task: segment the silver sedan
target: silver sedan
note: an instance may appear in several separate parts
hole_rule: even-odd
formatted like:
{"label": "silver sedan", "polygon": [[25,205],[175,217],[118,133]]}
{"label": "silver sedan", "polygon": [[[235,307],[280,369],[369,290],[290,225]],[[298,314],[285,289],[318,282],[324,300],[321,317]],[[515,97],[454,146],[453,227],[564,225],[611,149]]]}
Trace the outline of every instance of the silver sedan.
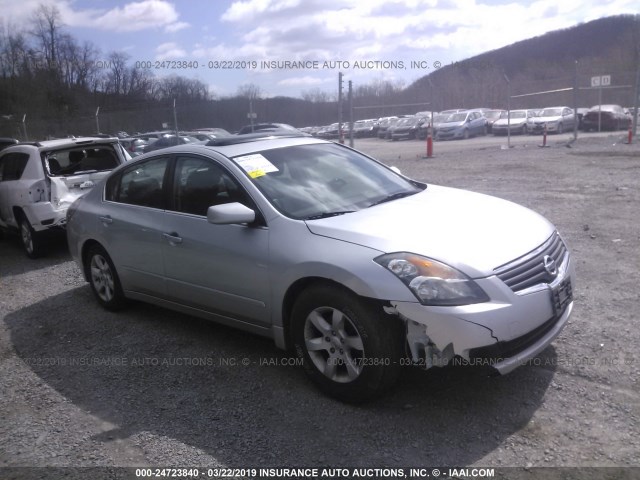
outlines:
{"label": "silver sedan", "polygon": [[344,401],[357,402],[375,397],[393,384],[404,364],[432,368],[458,362],[487,366],[503,374],[532,359],[552,342],[564,327],[572,311],[574,275],[569,252],[552,223],[526,208],[494,197],[413,181],[375,160],[345,146],[293,133],[261,138],[257,135],[222,138],[211,146],[183,145],[143,155],[119,168],[69,209],[67,226],[70,251],[89,282],[98,302],[108,309],[121,309],[129,298],[145,301],[270,337],[278,347],[294,350],[311,379],[326,393]]}

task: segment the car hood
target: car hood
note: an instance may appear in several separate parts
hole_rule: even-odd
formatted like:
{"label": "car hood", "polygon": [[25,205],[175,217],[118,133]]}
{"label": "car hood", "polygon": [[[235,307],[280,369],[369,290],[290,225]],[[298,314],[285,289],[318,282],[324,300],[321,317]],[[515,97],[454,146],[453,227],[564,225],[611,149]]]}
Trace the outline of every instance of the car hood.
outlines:
{"label": "car hood", "polygon": [[433,185],[429,185],[425,191],[405,198],[385,203],[349,214],[306,222],[310,231],[314,234],[361,245],[384,253],[399,252],[409,252],[419,254],[441,261],[459,269],[475,279],[491,275],[495,269],[533,250],[544,242],[554,231],[553,225],[541,215],[514,203],[494,197],[472,192]]}
{"label": "car hood", "polygon": [[463,121],[459,122],[444,122],[437,125],[441,128],[452,127],[460,127],[464,125],[466,123]]}
{"label": "car hood", "polygon": [[[498,119],[500,120],[496,120],[493,124],[495,126],[507,126],[510,120],[506,119]],[[511,118],[510,121],[511,124],[516,124],[525,123],[527,119],[523,118]]]}
{"label": "car hood", "polygon": [[534,121],[537,123],[542,123],[559,121],[563,117],[559,116],[549,116],[545,117],[537,116],[539,117],[535,117]]}
{"label": "car hood", "polygon": [[597,117],[599,113],[601,114],[605,114],[613,116],[615,113],[611,111],[607,110],[602,110],[599,112],[596,110],[591,110],[587,112],[583,115],[586,116],[593,117],[593,116]]}

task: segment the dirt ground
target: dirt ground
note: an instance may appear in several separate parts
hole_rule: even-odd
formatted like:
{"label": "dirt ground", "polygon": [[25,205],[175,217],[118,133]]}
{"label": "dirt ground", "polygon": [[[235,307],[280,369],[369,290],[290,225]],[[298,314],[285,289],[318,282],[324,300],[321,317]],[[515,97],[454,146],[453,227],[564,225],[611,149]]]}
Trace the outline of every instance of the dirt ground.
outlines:
{"label": "dirt ground", "polygon": [[356,147],[422,181],[473,190],[512,200],[542,213],[556,225],[571,250],[576,265],[575,306],[571,321],[557,340],[532,363],[502,377],[484,377],[472,368],[455,367],[426,371],[408,367],[392,394],[364,406],[345,405],[320,395],[306,379],[301,368],[286,364],[290,354],[276,350],[271,341],[147,305],[135,304],[117,315],[100,309],[62,242],[53,245],[48,257],[33,261],[23,256],[16,238],[0,240],[0,476],[26,477],[26,471],[6,467],[47,466],[153,466],[258,468],[263,467],[517,467],[531,478],[550,478],[552,472],[537,467],[571,467],[563,478],[585,478],[584,467],[637,467],[625,470],[595,470],[599,478],[638,478],[640,471],[640,368],[638,314],[640,302],[640,145],[624,145],[624,133],[586,135],[568,146],[569,135],[549,138],[549,148],[540,148],[541,137],[512,138],[513,148],[506,148],[507,139],[490,137],[435,144],[435,156],[426,160],[423,141],[389,142],[358,139]]}

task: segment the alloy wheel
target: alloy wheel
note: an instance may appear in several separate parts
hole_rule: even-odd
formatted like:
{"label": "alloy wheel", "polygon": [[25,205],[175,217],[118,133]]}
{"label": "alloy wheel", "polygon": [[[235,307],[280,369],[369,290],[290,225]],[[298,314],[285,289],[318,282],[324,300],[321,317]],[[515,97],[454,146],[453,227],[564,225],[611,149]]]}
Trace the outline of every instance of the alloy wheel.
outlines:
{"label": "alloy wheel", "polygon": [[91,275],[91,280],[95,288],[97,295],[105,302],[109,302],[114,299],[115,285],[112,272],[108,262],[104,257],[96,253],[91,259],[90,267]]}
{"label": "alloy wheel", "polygon": [[307,351],[314,365],[324,376],[333,381],[341,383],[348,383],[357,379],[361,373],[363,368],[362,361],[364,357],[364,348],[362,338],[353,323],[345,313],[332,307],[319,307],[310,312],[305,321],[304,332],[304,339]]}

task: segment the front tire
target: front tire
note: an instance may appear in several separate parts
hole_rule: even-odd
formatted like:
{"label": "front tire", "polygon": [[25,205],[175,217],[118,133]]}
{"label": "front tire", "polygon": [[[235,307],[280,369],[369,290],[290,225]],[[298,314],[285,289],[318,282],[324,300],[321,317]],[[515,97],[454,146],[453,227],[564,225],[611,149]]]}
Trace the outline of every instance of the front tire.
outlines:
{"label": "front tire", "polygon": [[292,312],[292,335],[298,357],[302,359],[306,373],[315,384],[326,394],[344,402],[357,403],[372,399],[391,387],[397,379],[403,343],[403,330],[399,319],[384,315],[381,307],[376,307],[351,293],[333,286],[316,286],[303,291],[295,302]]}
{"label": "front tire", "polygon": [[43,240],[40,234],[35,231],[26,217],[22,216],[19,221],[20,238],[27,257],[34,259],[42,256],[45,252],[45,248]]}
{"label": "front tire", "polygon": [[99,245],[93,245],[90,249],[86,256],[85,267],[91,288],[99,303],[105,308],[113,311],[118,310],[124,307],[126,302],[122,289],[118,275],[112,261],[104,248]]}

